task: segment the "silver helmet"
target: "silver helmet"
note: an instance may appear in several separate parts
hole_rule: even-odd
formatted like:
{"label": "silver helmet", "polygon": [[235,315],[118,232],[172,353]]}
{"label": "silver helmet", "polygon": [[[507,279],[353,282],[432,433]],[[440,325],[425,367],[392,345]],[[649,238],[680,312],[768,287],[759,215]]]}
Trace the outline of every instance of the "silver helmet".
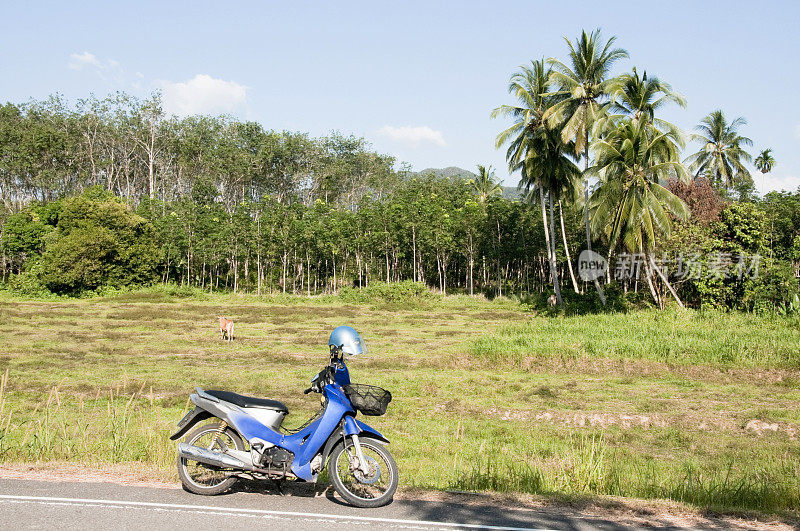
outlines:
{"label": "silver helmet", "polygon": [[366,354],[368,349],[366,343],[356,330],[348,326],[339,326],[330,334],[329,345],[332,349],[336,348],[349,355]]}

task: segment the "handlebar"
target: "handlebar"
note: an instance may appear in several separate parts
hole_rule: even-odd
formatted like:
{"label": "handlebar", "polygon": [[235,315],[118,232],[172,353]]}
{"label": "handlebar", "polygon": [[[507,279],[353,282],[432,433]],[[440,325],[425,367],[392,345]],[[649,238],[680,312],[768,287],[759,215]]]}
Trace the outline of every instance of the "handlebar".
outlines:
{"label": "handlebar", "polygon": [[330,383],[334,383],[335,379],[334,376],[335,370],[331,366],[327,366],[312,379],[312,385],[308,389],[304,390],[304,394],[308,394],[312,392],[322,393],[325,386]]}

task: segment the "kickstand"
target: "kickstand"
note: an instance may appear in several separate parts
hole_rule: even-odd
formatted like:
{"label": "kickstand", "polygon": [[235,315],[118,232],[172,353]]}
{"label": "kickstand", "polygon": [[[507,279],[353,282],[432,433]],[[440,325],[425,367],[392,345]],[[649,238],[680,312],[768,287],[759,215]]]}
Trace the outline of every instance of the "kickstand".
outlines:
{"label": "kickstand", "polygon": [[284,496],[285,494],[282,487],[283,481],[281,480],[272,480],[272,482],[278,492],[281,496]]}

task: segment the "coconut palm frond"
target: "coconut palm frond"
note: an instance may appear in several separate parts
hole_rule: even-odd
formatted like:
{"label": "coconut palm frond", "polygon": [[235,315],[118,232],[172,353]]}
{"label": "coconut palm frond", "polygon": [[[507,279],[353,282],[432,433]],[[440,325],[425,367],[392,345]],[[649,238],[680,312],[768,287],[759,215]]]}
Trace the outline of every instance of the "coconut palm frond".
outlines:
{"label": "coconut palm frond", "polygon": [[657,132],[647,122],[633,118],[625,118],[601,140],[595,143],[594,148],[597,163],[593,170],[602,173],[604,178],[592,198],[592,226],[597,230],[602,228],[608,239],[611,250],[621,243],[629,252],[649,252],[653,247],[659,235],[670,234],[672,216],[683,219],[689,214],[686,205],[659,182],[672,174],[685,178],[689,174],[678,159],[679,148],[671,134],[667,132]]}
{"label": "coconut palm frond", "polygon": [[775,160],[771,153],[773,149],[765,149],[760,152],[754,163],[757,169],[763,174],[769,173],[772,169],[775,163]]}
{"label": "coconut palm frond", "polygon": [[749,178],[750,174],[744,163],[752,161],[752,157],[743,147],[752,145],[752,140],[739,134],[738,129],[747,123],[745,119],[740,117],[735,119],[729,123],[721,110],[715,110],[701,120],[696,129],[700,133],[692,136],[693,140],[698,141],[702,144],[701,149],[687,158],[691,170],[698,176],[702,175],[706,176],[714,183],[721,186],[730,187],[733,183],[734,176],[744,176]]}

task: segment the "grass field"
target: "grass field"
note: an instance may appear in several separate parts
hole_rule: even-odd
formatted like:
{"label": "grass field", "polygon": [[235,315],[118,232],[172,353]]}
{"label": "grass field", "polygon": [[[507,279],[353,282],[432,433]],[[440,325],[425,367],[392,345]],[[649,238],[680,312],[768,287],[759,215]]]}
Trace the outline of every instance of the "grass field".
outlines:
{"label": "grass field", "polygon": [[[95,299],[52,301],[0,300],[0,372],[6,373],[0,391],[0,458],[4,462],[66,460],[87,463],[147,462],[154,476],[174,479],[174,445],[166,438],[187,407],[187,395],[197,385],[277,398],[292,409],[288,424],[300,424],[318,405],[318,399],[301,393],[327,358],[327,335],[338,324],[350,324],[366,335],[372,352],[349,363],[353,380],[389,388],[395,397],[386,416],[366,420],[390,438],[405,488],[513,491],[565,495],[603,494],[679,500],[704,508],[788,512],[800,511],[800,411],[800,322],[794,318],[656,311],[554,318],[537,316],[508,301],[488,302],[459,297],[390,304],[347,304],[339,299],[263,299],[227,295],[184,298],[156,290]],[[237,338],[231,345],[218,341],[215,317],[221,312],[237,322]]]}

